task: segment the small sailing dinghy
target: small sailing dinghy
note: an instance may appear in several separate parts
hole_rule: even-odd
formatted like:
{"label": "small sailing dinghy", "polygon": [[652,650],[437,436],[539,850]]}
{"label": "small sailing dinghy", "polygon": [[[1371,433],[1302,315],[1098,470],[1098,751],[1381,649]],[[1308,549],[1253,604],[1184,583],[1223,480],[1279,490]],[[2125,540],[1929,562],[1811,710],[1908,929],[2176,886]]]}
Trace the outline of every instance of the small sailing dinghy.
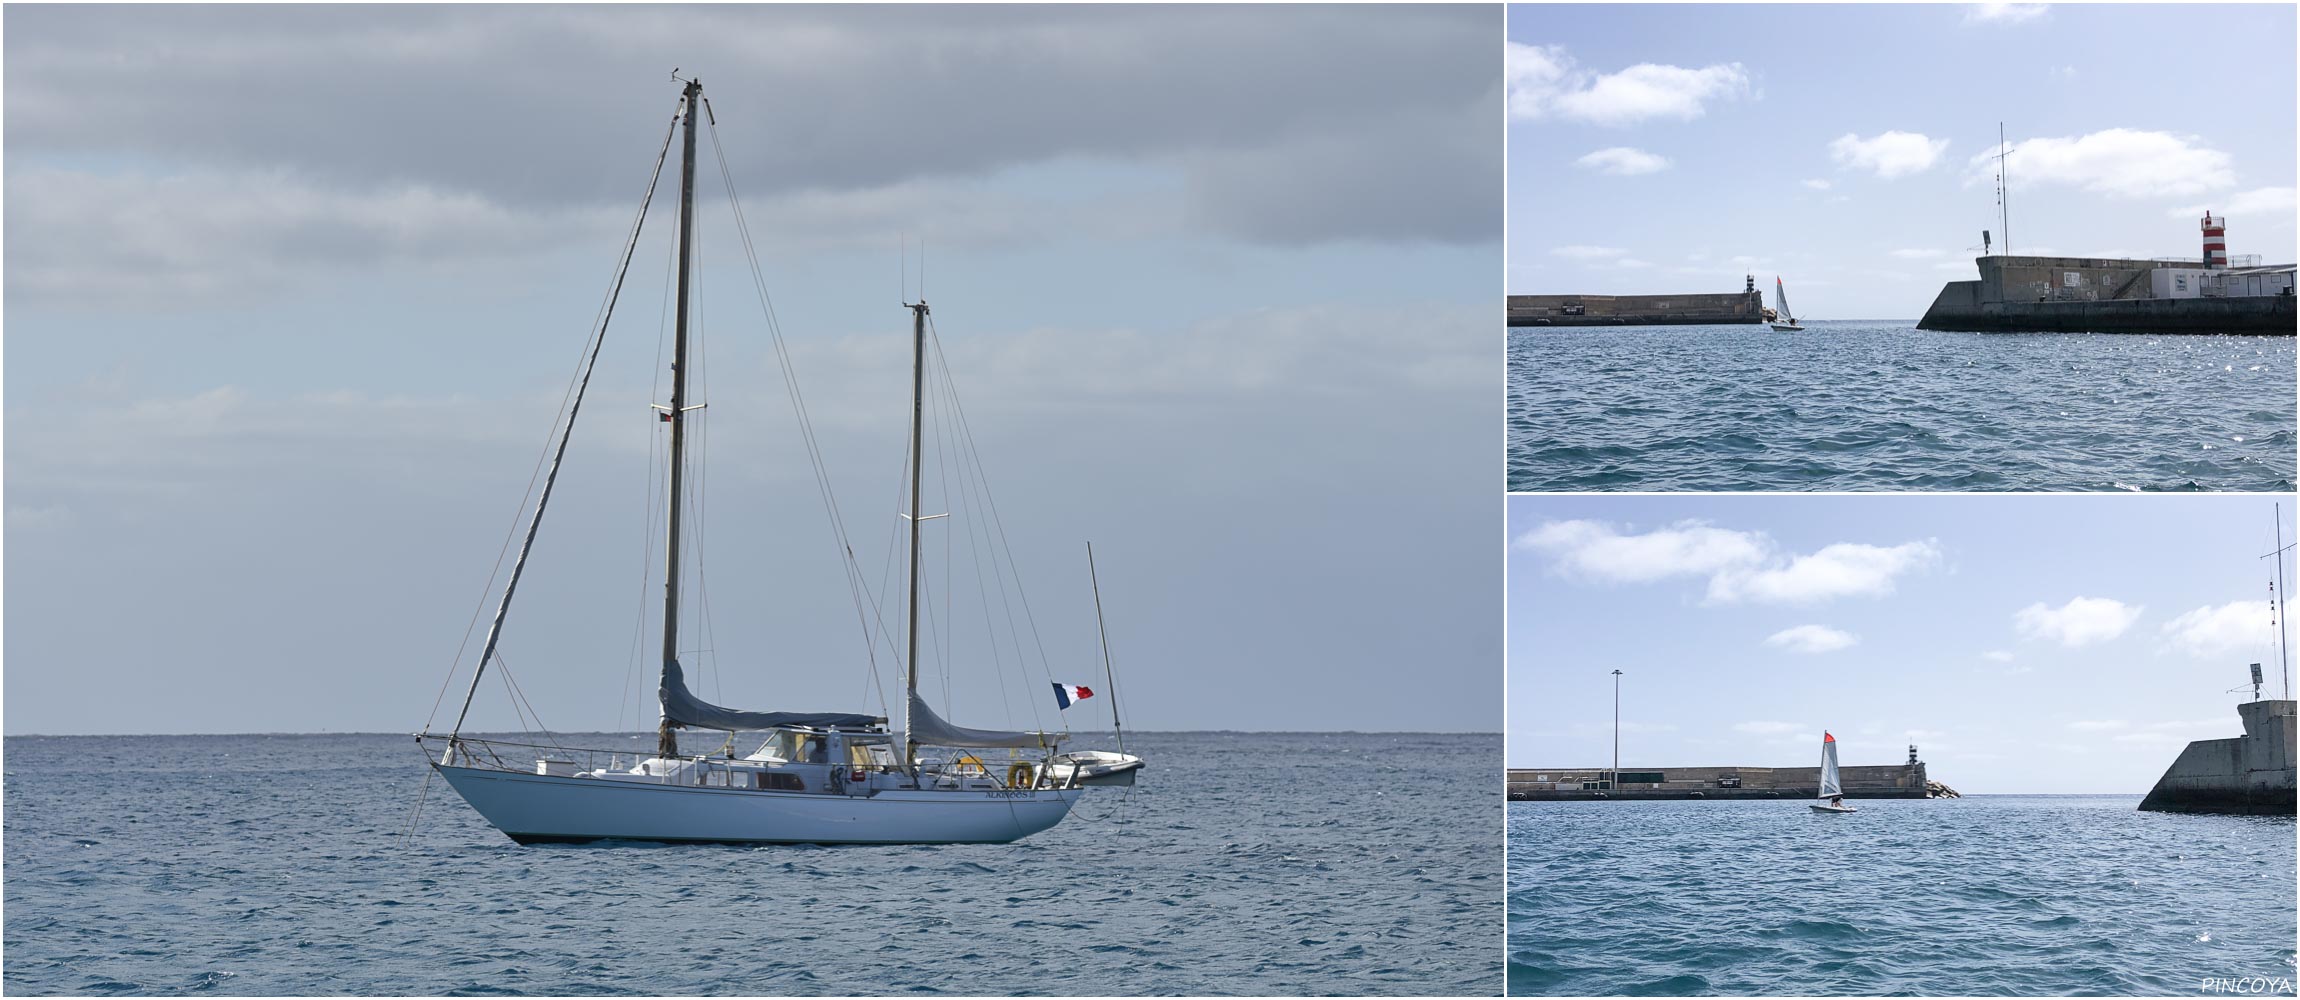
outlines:
{"label": "small sailing dinghy", "polygon": [[1783,332],[1803,331],[1804,327],[1798,324],[1786,303],[1785,296],[1785,289],[1780,278],[1776,277],[1776,319],[1770,322],[1771,330]]}
{"label": "small sailing dinghy", "polygon": [[[908,623],[899,710],[882,714],[740,710],[707,703],[691,689],[680,658],[681,545],[703,540],[699,527],[682,528],[682,512],[700,516],[703,507],[684,488],[701,455],[687,453],[687,424],[702,417],[703,404],[688,394],[690,292],[697,131],[708,122],[716,146],[715,124],[698,81],[687,81],[622,258],[627,270],[673,138],[683,133],[670,398],[649,419],[667,428],[666,490],[658,728],[655,753],[567,748],[546,731],[525,742],[476,738],[463,730],[483,673],[508,673],[497,651],[512,598],[534,544],[623,281],[619,272],[559,426],[554,456],[485,639],[461,712],[449,733],[417,733],[431,767],[488,822],[520,844],[609,840],[736,843],[938,844],[1011,842],[1057,825],[1092,784],[1131,783],[1141,758],[1099,751],[1059,752],[1069,732],[979,730],[949,723],[921,697],[921,524],[947,514],[921,514],[923,454],[939,439],[925,436],[929,312],[925,301],[909,302],[913,362],[907,459]],[[726,745],[701,754],[681,750],[677,729],[727,733]],[[890,629],[865,626],[866,642],[894,648]],[[737,733],[755,733],[759,749],[737,757]],[[946,614],[929,651],[947,646],[951,618]],[[854,574],[852,552],[834,515],[839,544]],[[935,391],[951,384],[947,370],[936,368]],[[729,175],[729,199],[748,244]]]}
{"label": "small sailing dinghy", "polygon": [[1829,813],[1849,813],[1859,811],[1855,808],[1844,804],[1839,772],[1837,748],[1833,735],[1825,731],[1824,736],[1818,795],[1818,801],[1810,806],[1813,811]]}

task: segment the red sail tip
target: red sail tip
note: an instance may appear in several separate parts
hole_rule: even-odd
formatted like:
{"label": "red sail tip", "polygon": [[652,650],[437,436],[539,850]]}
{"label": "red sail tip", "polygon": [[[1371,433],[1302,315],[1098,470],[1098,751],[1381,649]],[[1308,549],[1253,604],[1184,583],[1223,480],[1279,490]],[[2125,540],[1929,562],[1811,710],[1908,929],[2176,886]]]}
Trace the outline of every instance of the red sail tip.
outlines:
{"label": "red sail tip", "polygon": [[1825,731],[1824,736],[1824,743],[1833,743],[1834,741],[1833,735]]}

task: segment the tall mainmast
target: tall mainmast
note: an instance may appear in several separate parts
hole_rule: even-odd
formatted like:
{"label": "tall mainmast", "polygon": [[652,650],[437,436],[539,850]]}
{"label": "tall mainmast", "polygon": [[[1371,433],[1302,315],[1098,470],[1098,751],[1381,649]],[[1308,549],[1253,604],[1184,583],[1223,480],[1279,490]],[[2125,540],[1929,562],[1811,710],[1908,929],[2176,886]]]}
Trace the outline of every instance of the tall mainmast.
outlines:
{"label": "tall mainmast", "polygon": [[905,304],[913,312],[914,340],[913,417],[911,424],[910,457],[910,499],[908,513],[910,528],[908,635],[905,665],[904,750],[901,765],[907,769],[914,763],[917,743],[911,724],[911,705],[916,702],[919,676],[919,640],[921,529],[923,414],[923,382],[925,325],[929,308],[923,297],[919,302]]}
{"label": "tall mainmast", "polygon": [[[664,618],[662,632],[662,665],[667,676],[678,656],[678,626],[683,465],[685,393],[696,142],[695,120],[700,106],[700,80],[688,80],[683,95],[683,131],[674,344],[671,398],[661,417],[670,423]],[[665,716],[659,723],[659,757],[678,756],[677,725]]]}

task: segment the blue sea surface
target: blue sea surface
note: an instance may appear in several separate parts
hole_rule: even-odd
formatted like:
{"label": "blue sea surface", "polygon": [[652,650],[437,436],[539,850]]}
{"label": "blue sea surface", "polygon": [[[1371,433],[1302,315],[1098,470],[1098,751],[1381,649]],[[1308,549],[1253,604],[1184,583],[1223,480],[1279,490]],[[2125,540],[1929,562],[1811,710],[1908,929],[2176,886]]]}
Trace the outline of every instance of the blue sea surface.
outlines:
{"label": "blue sea surface", "polygon": [[2210,978],[2280,981],[2266,992],[2291,995],[2295,978],[2295,824],[2291,817],[2196,816],[2137,812],[2138,796],[1979,796],[1948,800],[1857,800],[1854,815],[1816,814],[1801,801],[1525,802],[1509,804],[1509,991],[1511,995],[2197,995]]}
{"label": "blue sea surface", "polygon": [[1814,322],[1803,333],[1776,333],[1764,326],[1512,329],[1508,334],[1507,483],[1510,491],[2289,491],[2295,487],[2299,399],[2293,337],[1942,333],[1895,321]]}
{"label": "blue sea surface", "polygon": [[[1137,788],[1097,790],[1061,826],[1011,845],[921,847],[515,846],[435,779],[414,836],[402,839],[427,770],[411,739],[376,735],[6,738],[4,991],[13,995],[104,994],[1056,994],[1500,994],[1502,981],[1499,735],[1146,733],[1126,741],[1150,762]],[[574,738],[643,748],[653,735]]]}

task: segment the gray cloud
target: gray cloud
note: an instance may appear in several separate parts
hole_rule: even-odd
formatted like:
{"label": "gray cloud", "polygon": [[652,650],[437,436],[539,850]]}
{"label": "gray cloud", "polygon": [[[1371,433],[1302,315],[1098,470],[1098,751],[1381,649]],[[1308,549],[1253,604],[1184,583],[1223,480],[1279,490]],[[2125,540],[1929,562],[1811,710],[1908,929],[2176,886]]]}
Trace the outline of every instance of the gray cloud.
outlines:
{"label": "gray cloud", "polygon": [[[256,172],[287,171],[324,188],[454,190],[525,210],[626,200],[675,104],[674,64],[704,77],[740,184],[754,194],[885,187],[918,178],[976,175],[1069,157],[1185,163],[1224,234],[1246,238],[1490,240],[1500,176],[1496,129],[1499,70],[1490,11],[1453,8],[643,8],[293,7],[257,9],[56,7],[7,10],[6,141],[12,156],[147,164],[157,159]],[[1347,204],[1308,206],[1305,192],[1279,190],[1269,179],[1291,175],[1352,198]]]}

